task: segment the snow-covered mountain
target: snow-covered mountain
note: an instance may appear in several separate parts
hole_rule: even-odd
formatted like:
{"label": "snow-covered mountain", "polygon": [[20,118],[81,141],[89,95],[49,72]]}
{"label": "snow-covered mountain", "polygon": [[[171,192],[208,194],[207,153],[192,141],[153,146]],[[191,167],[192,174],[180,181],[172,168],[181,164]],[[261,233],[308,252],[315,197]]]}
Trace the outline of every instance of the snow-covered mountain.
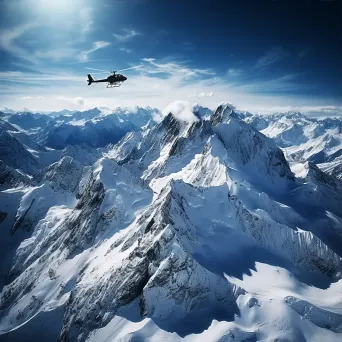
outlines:
{"label": "snow-covered mountain", "polygon": [[340,156],[335,158],[330,161],[325,162],[318,165],[323,171],[339,179],[342,179],[342,156]]}
{"label": "snow-covered mountain", "polygon": [[[263,117],[236,112],[233,106],[223,103],[213,113],[196,106],[192,122],[180,120],[182,113],[170,113],[156,124],[152,117],[160,114],[151,109],[125,113],[125,109],[118,110],[115,117],[131,124],[131,129],[118,143],[99,148],[94,144],[68,146],[62,151],[53,151],[42,144],[43,151],[32,154],[37,163],[37,171],[24,181],[17,181],[13,162],[8,156],[0,168],[6,187],[0,193],[0,258],[1,262],[0,341],[280,341],[339,341],[342,331],[342,181],[316,166],[311,156],[316,155],[306,145],[327,134],[337,136],[339,121],[314,121],[298,114]],[[62,122],[58,127],[73,126],[80,120],[85,120],[81,127],[105,122],[108,128],[114,115],[97,114],[93,117]],[[326,157],[336,162],[339,157],[334,146],[322,145]],[[15,139],[28,154],[28,147],[10,134],[12,127],[2,128],[7,142]],[[300,146],[305,150],[299,159],[289,149]],[[38,137],[31,131],[21,131],[16,124],[15,129],[30,137]],[[20,149],[20,160],[28,155]]]}
{"label": "snow-covered mountain", "polygon": [[79,112],[62,111],[53,113],[49,115],[26,113],[17,113],[13,114],[3,113],[2,118],[19,130],[23,131],[38,143],[51,148],[58,149],[62,149],[68,146],[81,145],[92,147],[102,147],[112,143],[116,143],[128,132],[140,130],[150,122],[153,122],[156,115],[159,115],[159,110],[148,107],[146,108],[136,107],[134,108],[119,108],[112,111],[107,109],[103,111],[97,108],[85,111]]}
{"label": "snow-covered mountain", "polygon": [[23,113],[18,113],[11,115],[9,115],[7,119],[9,123],[16,125],[25,130],[44,128],[46,127],[50,120],[50,119],[47,115],[41,114],[34,114],[26,112],[21,112]]}
{"label": "snow-covered mountain", "polygon": [[267,136],[273,139],[279,147],[281,147],[289,161],[294,162],[299,162],[310,161],[316,164],[325,171],[339,178],[342,178],[340,159],[342,155],[342,120],[337,118],[314,119],[305,116],[299,113],[289,113],[285,114],[277,114],[266,116],[251,115],[244,118],[246,122],[250,124]]}

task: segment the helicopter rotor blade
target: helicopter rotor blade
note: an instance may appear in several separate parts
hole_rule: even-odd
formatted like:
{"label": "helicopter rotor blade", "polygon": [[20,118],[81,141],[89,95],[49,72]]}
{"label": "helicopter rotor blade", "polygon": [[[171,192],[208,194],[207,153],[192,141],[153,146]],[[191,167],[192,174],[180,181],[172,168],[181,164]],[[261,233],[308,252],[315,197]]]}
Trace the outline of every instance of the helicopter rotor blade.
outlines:
{"label": "helicopter rotor blade", "polygon": [[85,67],[86,69],[98,71],[105,72],[107,73],[111,71],[105,71],[107,70],[93,68],[87,67]]}
{"label": "helicopter rotor blade", "polygon": [[136,66],[128,68],[118,70],[115,72],[119,72],[132,69],[138,68],[143,66],[144,65],[140,65]]}
{"label": "helicopter rotor blade", "polygon": [[106,71],[104,72],[95,72],[93,73],[92,71],[92,75],[101,74],[107,74],[111,72]]}

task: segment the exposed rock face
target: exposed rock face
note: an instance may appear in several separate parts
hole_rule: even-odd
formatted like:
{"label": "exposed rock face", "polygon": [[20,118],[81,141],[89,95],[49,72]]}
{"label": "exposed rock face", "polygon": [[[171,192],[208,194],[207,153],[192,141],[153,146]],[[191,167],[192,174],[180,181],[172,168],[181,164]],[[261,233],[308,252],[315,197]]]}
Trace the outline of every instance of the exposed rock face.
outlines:
{"label": "exposed rock face", "polygon": [[38,169],[38,163],[34,156],[24,148],[24,147],[17,139],[13,137],[7,132],[0,127],[0,153],[1,159],[5,164],[14,169],[20,169],[24,172],[31,175],[35,173]]}
{"label": "exposed rock face", "polygon": [[39,175],[37,175],[35,180],[38,182],[45,181],[49,183],[52,188],[57,190],[75,192],[77,188],[81,178],[83,169],[82,165],[71,157],[67,156],[61,159],[57,162],[42,170]]}
{"label": "exposed rock face", "polygon": [[14,169],[6,164],[1,160],[0,161],[0,190],[3,190],[21,185],[29,184],[30,183],[30,179],[26,174],[22,173],[15,169]]}
{"label": "exposed rock face", "polygon": [[211,115],[210,122],[214,125],[216,125],[220,123],[225,123],[232,117],[237,118],[237,114],[235,113],[232,105],[225,103],[220,104],[218,107],[212,116]]}

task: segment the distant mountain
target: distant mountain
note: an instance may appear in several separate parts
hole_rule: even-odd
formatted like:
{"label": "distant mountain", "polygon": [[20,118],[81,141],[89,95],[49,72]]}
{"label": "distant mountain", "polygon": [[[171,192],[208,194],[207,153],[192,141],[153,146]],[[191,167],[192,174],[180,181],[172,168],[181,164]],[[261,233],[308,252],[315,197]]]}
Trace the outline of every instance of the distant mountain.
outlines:
{"label": "distant mountain", "polygon": [[320,168],[325,172],[328,174],[333,176],[339,179],[342,179],[342,156],[339,156],[334,159],[330,161],[324,163],[318,164],[319,168]]}
{"label": "distant mountain", "polygon": [[0,110],[0,116],[5,113],[6,114],[14,114],[18,112],[14,110],[7,107],[1,107]]}
{"label": "distant mountain", "polygon": [[61,149],[69,145],[87,145],[93,147],[102,147],[108,144],[117,142],[128,132],[139,130],[142,126],[138,125],[145,125],[148,121],[152,119],[151,115],[143,112],[144,116],[140,117],[137,119],[133,119],[133,114],[127,114],[121,115],[115,114],[103,116],[99,116],[92,113],[93,118],[90,121],[87,116],[74,114],[74,118],[68,122],[57,125],[52,128],[48,127],[42,134],[43,139],[39,140],[46,146],[54,148]]}
{"label": "distant mountain", "polygon": [[53,117],[64,116],[71,115],[77,111],[74,111],[65,109],[60,111],[55,111],[47,113],[48,115]]}
{"label": "distant mountain", "polygon": [[46,135],[41,142],[45,145],[52,148],[61,149],[69,145],[87,145],[93,147],[101,147],[111,143],[115,143],[121,139],[127,132],[133,129],[133,125],[127,125],[127,127],[117,126],[116,123],[109,119],[102,119],[98,120],[85,122],[84,125],[70,124],[62,124],[44,132]]}
{"label": "distant mountain", "polygon": [[63,121],[64,123],[72,121],[76,121],[83,120],[87,121],[95,118],[100,115],[101,115],[101,111],[97,108],[96,107],[94,108],[89,110],[83,111],[78,111],[61,116],[58,117],[58,121]]}
{"label": "distant mountain", "polygon": [[10,115],[7,119],[9,123],[16,125],[25,130],[35,129],[39,128],[41,129],[45,128],[50,120],[51,119],[47,116],[42,114],[34,114],[26,112],[22,112],[24,113],[18,113]]}
{"label": "distant mountain", "polygon": [[113,111],[112,115],[115,115],[125,122],[126,121],[128,121],[133,124],[136,128],[136,129],[140,129],[145,126],[150,122],[154,122],[156,116],[160,115],[160,111],[158,109],[149,107],[135,107],[131,108],[118,108]]}
{"label": "distant mountain", "polygon": [[193,107],[193,110],[194,114],[200,118],[205,119],[209,119],[210,117],[213,113],[213,111],[206,107],[200,106],[199,104],[195,104]]}
{"label": "distant mountain", "polygon": [[51,148],[58,149],[62,149],[67,146],[82,145],[93,147],[103,147],[111,143],[116,143],[128,132],[141,130],[145,125],[154,125],[155,116],[160,114],[158,110],[148,107],[144,108],[138,107],[133,108],[119,108],[111,112],[103,113],[100,109],[96,108],[84,111],[78,111],[74,112],[68,111],[62,111],[53,113],[50,115],[26,113],[4,114],[3,120],[15,126],[17,130],[22,130],[39,144]]}
{"label": "distant mountain", "polygon": [[340,170],[339,163],[333,162],[340,156],[342,156],[342,120],[337,118],[314,119],[299,113],[289,113],[285,114],[277,114],[266,116],[250,116],[244,120],[253,126],[267,136],[274,140],[278,146],[282,147],[285,154],[289,161],[299,162],[310,161],[322,166],[326,171],[339,177],[342,177]]}

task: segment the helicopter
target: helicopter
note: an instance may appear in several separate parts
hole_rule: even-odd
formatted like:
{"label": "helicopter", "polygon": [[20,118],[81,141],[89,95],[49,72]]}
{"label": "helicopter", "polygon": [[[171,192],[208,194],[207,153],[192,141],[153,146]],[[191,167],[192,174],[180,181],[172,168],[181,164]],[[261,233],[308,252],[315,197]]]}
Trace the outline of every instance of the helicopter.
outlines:
{"label": "helicopter", "polygon": [[99,83],[106,82],[107,84],[107,88],[120,87],[123,82],[127,80],[127,79],[128,78],[121,74],[116,73],[118,72],[138,68],[142,66],[142,65],[132,67],[123,69],[115,71],[107,71],[99,69],[86,67],[85,68],[89,70],[102,71],[100,72],[92,73],[95,74],[111,73],[111,75],[104,79],[99,79],[98,81],[95,77],[94,79],[90,74],[86,75],[88,76],[88,85],[90,85],[93,83]]}

